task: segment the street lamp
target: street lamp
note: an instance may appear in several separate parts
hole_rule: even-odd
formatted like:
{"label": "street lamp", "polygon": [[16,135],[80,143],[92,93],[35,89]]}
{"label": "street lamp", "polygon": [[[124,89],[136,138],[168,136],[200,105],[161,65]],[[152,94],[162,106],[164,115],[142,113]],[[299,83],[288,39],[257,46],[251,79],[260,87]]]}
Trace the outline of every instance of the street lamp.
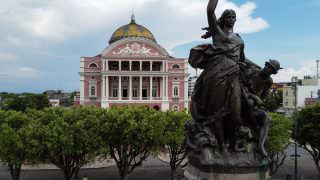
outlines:
{"label": "street lamp", "polygon": [[[298,180],[298,164],[297,143],[297,131],[298,123],[297,118],[295,118],[294,129],[294,136],[295,146],[294,163],[294,180]],[[294,105],[294,114],[296,117],[297,113],[297,90],[298,78],[295,76],[291,78],[292,87],[294,91],[295,98]]]}

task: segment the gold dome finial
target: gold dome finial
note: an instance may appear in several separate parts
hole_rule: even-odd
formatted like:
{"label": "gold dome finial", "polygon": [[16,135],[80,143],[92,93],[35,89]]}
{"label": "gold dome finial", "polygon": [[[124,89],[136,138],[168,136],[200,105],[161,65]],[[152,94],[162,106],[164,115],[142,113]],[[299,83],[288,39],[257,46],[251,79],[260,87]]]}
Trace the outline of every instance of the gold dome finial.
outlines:
{"label": "gold dome finial", "polygon": [[133,11],[132,10],[131,23],[135,23],[135,16]]}

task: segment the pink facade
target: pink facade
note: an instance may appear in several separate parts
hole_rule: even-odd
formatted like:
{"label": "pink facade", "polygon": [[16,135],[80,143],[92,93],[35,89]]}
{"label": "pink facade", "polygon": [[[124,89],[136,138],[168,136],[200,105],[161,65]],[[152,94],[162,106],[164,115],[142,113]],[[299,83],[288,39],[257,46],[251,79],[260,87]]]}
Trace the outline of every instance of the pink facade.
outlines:
{"label": "pink facade", "polygon": [[[181,110],[189,108],[188,91],[188,68],[186,59],[178,58],[174,58],[169,55],[167,51],[153,40],[142,36],[136,37],[126,37],[120,38],[117,36],[112,38],[111,44],[98,55],[94,57],[82,57],[80,60],[80,96],[75,103],[82,105],[94,105],[105,108],[130,104],[137,105],[145,105],[163,110]],[[135,25],[132,21],[131,26]]]}

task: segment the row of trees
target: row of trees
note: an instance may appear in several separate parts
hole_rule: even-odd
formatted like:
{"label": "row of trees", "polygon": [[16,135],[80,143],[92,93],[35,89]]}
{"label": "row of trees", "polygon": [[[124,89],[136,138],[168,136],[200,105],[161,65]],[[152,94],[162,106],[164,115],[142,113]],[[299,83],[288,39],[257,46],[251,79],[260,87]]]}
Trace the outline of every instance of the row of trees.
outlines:
{"label": "row of trees", "polygon": [[7,110],[12,110],[24,112],[27,109],[42,109],[46,107],[50,107],[51,106],[49,102],[48,98],[46,94],[40,94],[24,93],[20,94],[8,93],[4,92],[0,93],[0,109]]}
{"label": "row of trees", "polygon": [[[0,111],[0,159],[7,164],[13,179],[15,180],[19,179],[22,163],[26,162],[30,163],[49,162],[59,167],[67,180],[75,176],[81,167],[98,156],[109,158],[113,158],[117,165],[121,179],[126,179],[128,175],[148,157],[151,152],[156,152],[161,148],[166,147],[170,156],[170,166],[172,170],[171,175],[175,177],[175,171],[182,162],[185,156],[183,144],[184,136],[184,123],[192,117],[186,112],[177,112],[173,111],[161,112],[145,107],[137,107],[126,106],[122,107],[115,107],[107,110],[93,107],[53,108],[48,108],[41,110],[29,109],[24,112],[14,111]],[[292,122],[291,120],[281,115],[271,113],[272,121],[270,132],[270,142],[267,148],[269,153],[271,174],[274,174],[283,163],[286,156],[284,151],[290,142]],[[315,160],[319,160],[319,155],[315,153]],[[305,147],[310,147],[309,143],[305,143]],[[316,142],[320,138],[313,138]],[[311,147],[316,147],[313,143]],[[306,139],[311,136],[307,135]]]}
{"label": "row of trees", "polygon": [[20,178],[21,166],[24,162],[33,163],[48,162],[53,164],[61,170],[66,180],[69,180],[76,176],[80,168],[98,156],[114,159],[118,168],[121,179],[126,179],[128,175],[148,157],[151,152],[157,152],[160,148],[165,146],[169,148],[171,160],[169,165],[172,167],[173,177],[176,168],[181,162],[183,158],[183,150],[184,124],[190,117],[188,113],[171,111],[165,112],[161,112],[145,107],[124,106],[112,108],[108,110],[99,108],[89,107],[57,108],[48,108],[41,110],[27,110],[23,112],[8,110],[10,111],[0,111],[0,160],[8,165],[12,179],[17,180]]}

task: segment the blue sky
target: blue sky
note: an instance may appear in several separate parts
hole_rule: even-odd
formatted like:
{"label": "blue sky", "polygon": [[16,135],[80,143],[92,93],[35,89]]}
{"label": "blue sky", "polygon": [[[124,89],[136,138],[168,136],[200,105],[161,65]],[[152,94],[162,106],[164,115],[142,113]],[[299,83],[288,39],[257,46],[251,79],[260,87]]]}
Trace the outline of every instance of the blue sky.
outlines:
{"label": "blue sky", "polygon": [[[81,56],[93,56],[100,53],[108,45],[108,41],[113,32],[119,27],[128,23],[133,10],[138,23],[151,30],[159,43],[175,56],[180,57],[188,57],[189,49],[194,46],[205,41],[200,39],[201,33],[201,27],[207,26],[205,9],[208,0],[103,0],[45,0],[41,1],[35,0],[14,0],[8,1],[0,0],[0,84],[0,91],[15,92],[31,92],[40,93],[49,89],[61,89],[65,91],[79,90],[79,61]],[[237,12],[237,19],[235,31],[240,33],[245,42],[247,58],[261,65],[270,58],[279,60],[284,69],[280,71],[278,75],[274,76],[274,81],[289,81],[291,76],[316,75],[316,65],[315,60],[320,57],[319,45],[320,39],[320,0],[306,0],[302,1],[294,0],[257,0],[253,1],[241,0],[220,0],[217,10],[218,16],[225,8],[234,8]],[[195,72],[190,70],[191,74]]]}

